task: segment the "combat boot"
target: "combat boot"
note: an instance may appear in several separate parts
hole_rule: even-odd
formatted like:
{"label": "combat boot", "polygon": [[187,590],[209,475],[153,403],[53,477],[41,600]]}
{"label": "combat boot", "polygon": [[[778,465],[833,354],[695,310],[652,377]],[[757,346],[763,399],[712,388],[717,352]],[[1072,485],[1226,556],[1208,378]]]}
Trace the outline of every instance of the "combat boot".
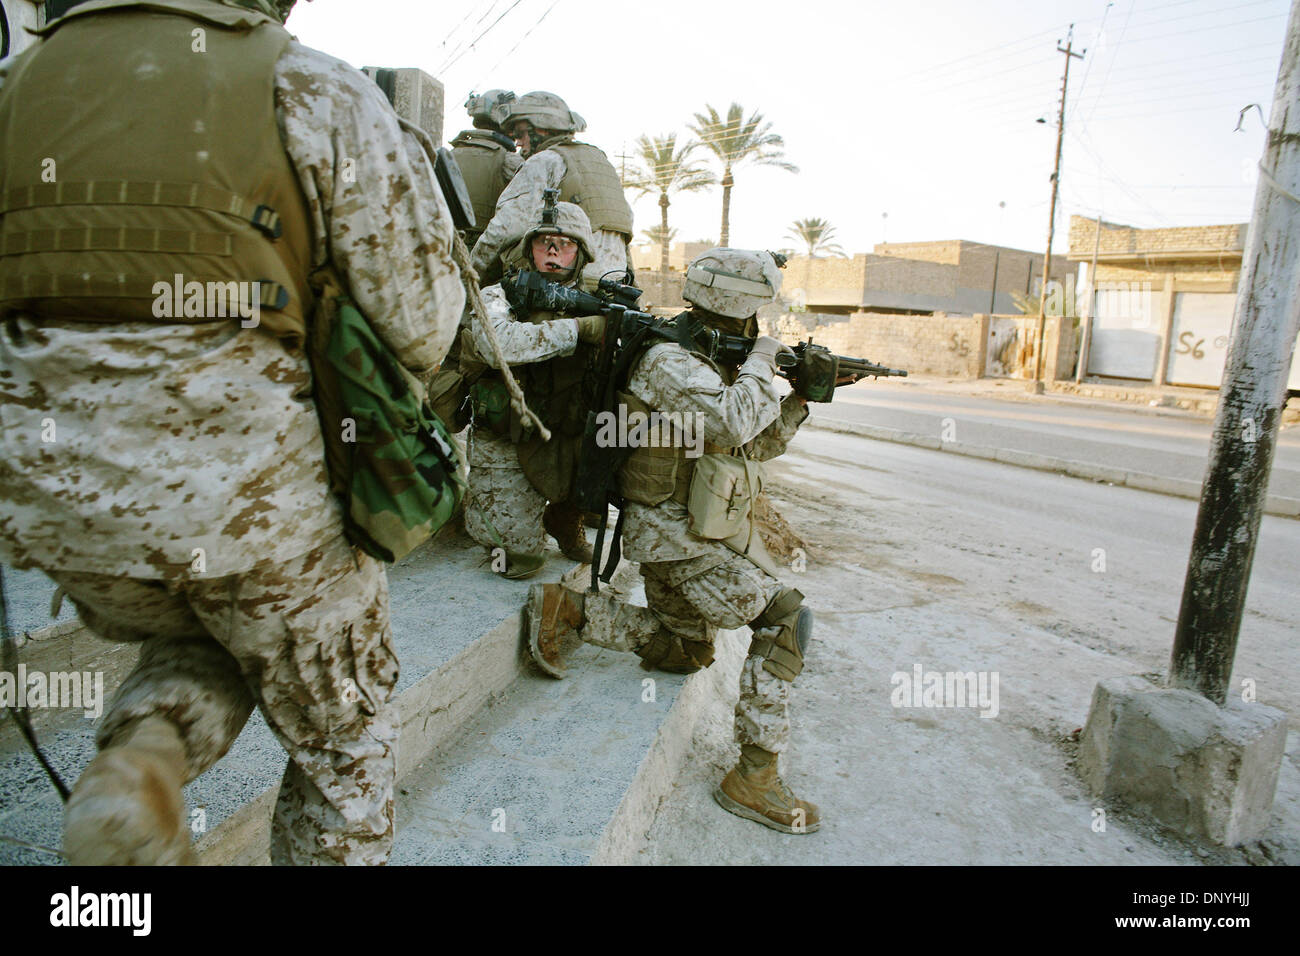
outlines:
{"label": "combat boot", "polygon": [[571,560],[589,565],[594,557],[593,549],[586,540],[584,528],[583,513],[570,502],[551,502],[546,507],[543,514],[543,526],[546,532],[555,539],[563,555]]}
{"label": "combat boot", "polygon": [[186,821],[182,790],[187,768],[186,749],[174,724],[161,717],[145,717],[129,725],[117,734],[113,743],[101,751],[78,780],[66,805],[63,847],[68,862],[73,865],[197,865]]}
{"label": "combat boot", "polygon": [[540,571],[545,564],[545,559],[544,555],[511,551],[506,551],[506,567],[502,573],[503,577],[512,580],[522,580],[531,577]]}
{"label": "combat boot", "polygon": [[530,655],[535,663],[547,674],[558,679],[566,677],[564,661],[568,654],[581,643],[580,631],[583,626],[585,595],[556,584],[531,585],[525,611]]}
{"label": "combat boot", "polygon": [[782,832],[795,834],[810,833],[820,828],[819,812],[816,805],[796,798],[779,776],[777,755],[753,745],[743,745],[740,760],[714,791],[715,801],[729,812]]}

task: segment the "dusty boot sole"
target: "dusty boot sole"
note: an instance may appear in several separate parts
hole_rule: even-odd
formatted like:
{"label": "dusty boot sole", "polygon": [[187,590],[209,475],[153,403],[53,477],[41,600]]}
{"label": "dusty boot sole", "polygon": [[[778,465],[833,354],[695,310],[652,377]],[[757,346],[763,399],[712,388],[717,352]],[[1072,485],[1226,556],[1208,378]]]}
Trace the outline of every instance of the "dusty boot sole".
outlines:
{"label": "dusty boot sole", "polygon": [[581,639],[568,621],[558,620],[559,603],[556,607],[557,621],[544,622],[547,585],[532,585],[525,606],[525,625],[527,629],[529,654],[534,664],[547,675],[556,679],[564,679],[568,672],[563,666],[549,662],[541,647],[541,630],[543,623],[549,623],[553,632],[562,626],[566,632],[557,637],[559,653],[562,659],[566,652],[581,644]]}
{"label": "dusty boot sole", "polygon": [[716,786],[713,791],[715,802],[725,810],[733,814],[763,825],[774,830],[794,835],[802,835],[815,832],[820,828],[820,821],[815,822],[800,829],[785,825],[773,820],[745,805],[738,802],[731,798],[722,790],[721,786]]}

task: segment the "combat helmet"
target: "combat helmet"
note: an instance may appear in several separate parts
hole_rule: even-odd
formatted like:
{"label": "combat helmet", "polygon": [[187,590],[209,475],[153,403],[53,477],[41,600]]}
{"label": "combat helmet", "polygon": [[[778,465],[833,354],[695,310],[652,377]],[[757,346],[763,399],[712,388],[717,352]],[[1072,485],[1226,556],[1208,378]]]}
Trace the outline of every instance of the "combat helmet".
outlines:
{"label": "combat helmet", "polygon": [[476,128],[491,129],[500,129],[497,120],[493,118],[493,112],[498,105],[512,100],[516,97],[513,92],[501,89],[492,89],[480,94],[471,93],[464,105]]}
{"label": "combat helmet", "polygon": [[774,301],[781,288],[781,275],[777,259],[770,252],[716,247],[695,258],[687,268],[682,297],[700,308],[721,317],[744,320],[754,316],[759,308]]}
{"label": "combat helmet", "polygon": [[503,101],[492,110],[492,117],[504,132],[509,130],[508,124],[521,120],[529,122],[534,128],[564,133],[576,133],[586,129],[586,122],[580,115],[571,111],[563,99],[551,92],[535,91],[513,99]]}
{"label": "combat helmet", "polygon": [[578,245],[578,255],[572,276],[580,275],[584,266],[594,260],[592,232],[588,215],[576,204],[564,202],[545,205],[537,221],[502,258],[504,267],[508,270],[516,268],[531,269],[530,245],[535,236],[547,234],[556,234],[575,240]]}

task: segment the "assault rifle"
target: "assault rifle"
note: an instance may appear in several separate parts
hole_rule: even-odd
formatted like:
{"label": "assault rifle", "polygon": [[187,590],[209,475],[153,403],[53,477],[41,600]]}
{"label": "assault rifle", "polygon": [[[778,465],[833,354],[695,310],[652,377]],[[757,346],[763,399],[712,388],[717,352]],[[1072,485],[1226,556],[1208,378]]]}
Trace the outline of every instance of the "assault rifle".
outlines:
{"label": "assault rifle", "polygon": [[[541,273],[522,271],[508,275],[502,285],[508,300],[517,311],[543,310],[574,315],[605,315],[606,323],[592,382],[584,396],[588,411],[576,479],[575,504],[583,510],[600,514],[590,590],[598,591],[598,580],[609,581],[619,560],[623,504],[614,484],[617,470],[634,448],[602,447],[596,438],[604,415],[617,416],[617,392],[625,383],[631,365],[649,341],[673,341],[694,352],[701,353],[721,365],[738,365],[747,358],[756,340],[747,337],[724,334],[692,318],[688,311],[672,319],[661,319],[636,309],[642,290],[606,277],[599,282],[597,295],[549,282]],[[808,339],[776,356],[777,373],[790,380],[796,394],[815,402],[831,402],[836,386],[850,384],[868,376],[903,377],[908,373],[858,358],[837,355]],[[610,503],[620,510],[605,571],[596,570],[603,546]]]}
{"label": "assault rifle", "polygon": [[[823,346],[815,345],[810,338],[776,355],[777,374],[790,381],[796,394],[811,402],[828,403],[832,401],[836,387],[855,383],[864,377],[907,377],[907,371],[890,368],[864,359],[838,355]],[[747,358],[756,340],[747,337],[728,335],[698,323],[692,323],[692,334],[696,351],[703,353],[721,365],[738,365]]]}

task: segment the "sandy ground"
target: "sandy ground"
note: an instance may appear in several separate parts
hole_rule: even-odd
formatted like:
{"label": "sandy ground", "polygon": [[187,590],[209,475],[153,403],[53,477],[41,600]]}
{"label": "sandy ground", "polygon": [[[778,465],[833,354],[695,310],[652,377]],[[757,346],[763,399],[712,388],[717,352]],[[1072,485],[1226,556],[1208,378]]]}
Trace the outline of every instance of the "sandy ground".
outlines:
{"label": "sandy ground", "polygon": [[[725,813],[711,801],[711,789],[735,759],[730,727],[739,649],[717,674],[718,702],[696,728],[694,756],[649,831],[645,863],[1287,864],[1300,862],[1300,750],[1295,732],[1282,768],[1273,820],[1263,842],[1235,850],[1206,850],[1087,796],[1072,770],[1076,732],[1085,723],[1093,687],[1102,676],[1162,673],[1169,658],[1196,502],[807,429],[774,469],[773,499],[809,546],[787,576],[817,611],[816,633],[806,669],[793,688],[793,745],[782,766],[797,794],[821,805],[821,832],[798,837],[776,833]],[[1254,678],[1260,701],[1283,709],[1297,726],[1300,610],[1294,599],[1300,541],[1300,522],[1269,517],[1264,522],[1232,686]],[[997,716],[982,717],[979,707],[895,707],[893,676],[918,666],[927,671],[982,672],[998,676]]]}

